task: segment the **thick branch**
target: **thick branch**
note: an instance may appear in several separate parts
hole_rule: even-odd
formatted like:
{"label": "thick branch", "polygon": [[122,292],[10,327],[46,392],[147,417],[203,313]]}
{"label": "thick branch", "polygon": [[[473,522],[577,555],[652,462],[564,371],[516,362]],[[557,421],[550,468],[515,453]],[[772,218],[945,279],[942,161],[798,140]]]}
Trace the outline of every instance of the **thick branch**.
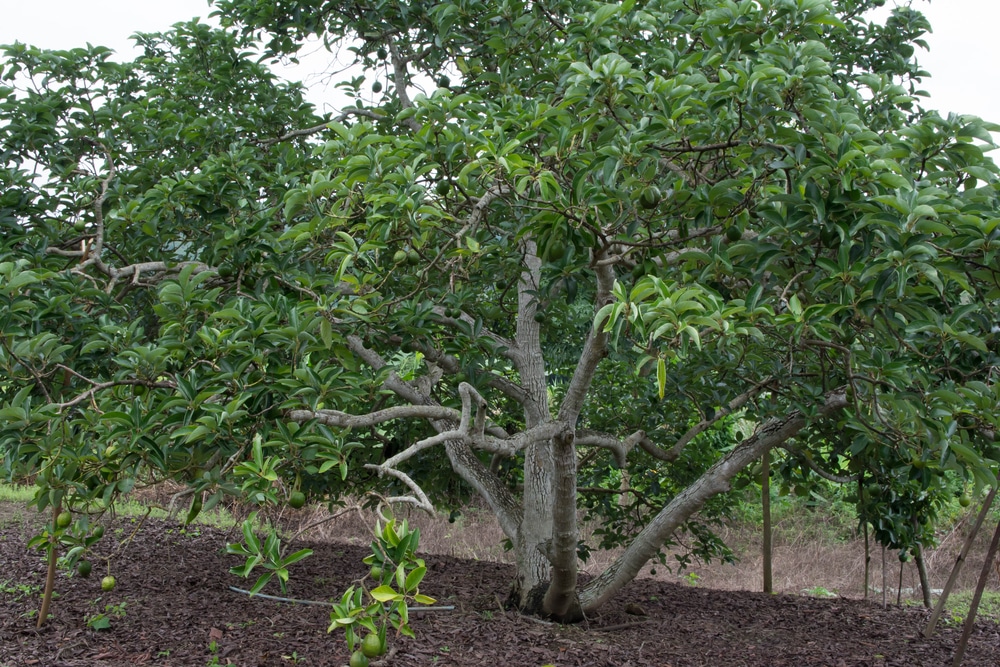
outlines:
{"label": "thick branch", "polygon": [[360,116],[376,120],[382,120],[386,115],[380,114],[373,110],[360,108],[349,108],[344,110],[330,121],[308,128],[303,128],[290,131],[280,136],[259,142],[259,145],[267,147],[299,137],[312,135],[323,131],[329,128],[330,122],[342,122],[352,116]]}
{"label": "thick branch", "polygon": [[780,446],[793,455],[819,476],[832,482],[840,484],[845,484],[857,481],[859,475],[843,476],[839,476],[828,472],[819,467],[812,459],[792,444],[786,442]]}
{"label": "thick branch", "polygon": [[396,419],[429,419],[433,420],[454,419],[460,419],[460,412],[451,408],[437,405],[404,405],[393,407],[362,415],[355,415],[333,410],[320,410],[316,411],[300,409],[292,410],[287,413],[287,418],[293,421],[302,422],[314,419],[329,426],[349,428],[364,428],[387,422]]}
{"label": "thick branch", "polygon": [[650,452],[654,457],[667,461],[672,461],[677,459],[686,445],[699,435],[710,428],[715,423],[743,407],[750,399],[760,393],[773,379],[767,378],[761,382],[756,384],[752,388],[736,397],[725,406],[718,410],[711,419],[705,419],[689,429],[663,456]]}
{"label": "thick branch", "polygon": [[[446,452],[455,472],[479,493],[490,506],[508,537],[516,540],[522,516],[520,506],[510,491],[498,476],[484,467],[466,441],[451,439],[444,442]],[[382,386],[414,405],[438,405],[431,396],[422,393],[392,372]],[[374,370],[382,369],[386,364],[376,352],[367,348],[359,337],[352,335],[346,339],[349,349]],[[435,419],[431,423],[439,433],[454,430],[456,423],[454,419]],[[485,435],[484,440],[490,439]]]}
{"label": "thick branch", "polygon": [[[591,327],[588,333],[587,339],[559,411],[559,421],[575,424],[582,409],[598,364],[606,354],[609,334],[604,332],[602,322],[595,327]],[[596,266],[597,288],[594,303],[595,313],[612,300],[612,291],[614,283],[614,272],[610,266]]]}
{"label": "thick branch", "polygon": [[[762,425],[754,435],[745,440],[710,468],[696,481],[676,496],[645,527],[615,562],[610,565],[602,574],[582,588],[580,598],[584,611],[595,609],[614,595],[626,584],[634,578],[645,563],[654,556],[667,539],[711,498],[728,490],[730,481],[736,474],[756,460],[772,447],[779,445],[800,432],[808,423],[807,416],[798,410],[781,419],[772,419]],[[817,417],[832,417],[848,406],[846,392],[841,389],[827,395],[825,402],[817,411]]]}
{"label": "thick branch", "polygon": [[576,442],[577,446],[595,446],[611,450],[619,467],[624,468],[627,463],[627,456],[637,444],[645,450],[649,451],[657,458],[667,461],[674,460],[665,458],[665,452],[656,446],[649,438],[645,431],[638,430],[623,440],[617,438],[609,434],[580,428],[577,432]]}
{"label": "thick branch", "polygon": [[432,515],[434,514],[434,507],[422,489],[406,474],[398,470],[388,467],[385,464],[381,465],[368,464],[364,467],[377,471],[380,476],[386,474],[401,481],[414,492],[414,496],[396,496],[385,499],[390,503],[397,502],[404,502],[413,504]]}
{"label": "thick branch", "polygon": [[[411,108],[413,105],[407,93],[408,79],[406,68],[406,60],[401,56],[395,43],[390,40],[388,44],[393,68],[393,80],[399,102],[402,109]],[[421,125],[411,117],[403,121],[406,126],[415,132],[420,131]]]}

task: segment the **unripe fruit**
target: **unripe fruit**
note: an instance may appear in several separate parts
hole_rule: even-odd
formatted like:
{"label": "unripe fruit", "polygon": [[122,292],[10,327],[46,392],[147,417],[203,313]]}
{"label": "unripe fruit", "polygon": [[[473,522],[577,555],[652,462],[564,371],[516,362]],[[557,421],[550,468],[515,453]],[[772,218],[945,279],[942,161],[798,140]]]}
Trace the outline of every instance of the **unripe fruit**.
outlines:
{"label": "unripe fruit", "polygon": [[649,186],[643,190],[640,196],[640,204],[642,208],[649,210],[656,208],[659,204],[661,200],[661,195],[658,188],[654,186]]}
{"label": "unripe fruit", "polygon": [[371,567],[370,574],[371,578],[376,581],[381,582],[383,574],[383,570],[380,566],[376,565]]}
{"label": "unripe fruit", "polygon": [[383,88],[382,83],[378,80],[374,81],[371,88],[373,93],[377,94],[381,92]]}
{"label": "unripe fruit", "polygon": [[354,652],[351,656],[349,663],[350,667],[369,667],[369,661],[368,657],[364,655],[364,653],[359,650]]}
{"label": "unripe fruit", "polygon": [[62,529],[67,528],[71,524],[72,520],[72,514],[67,511],[63,511],[57,516],[56,521],[56,527]]}
{"label": "unripe fruit", "polygon": [[294,509],[298,509],[302,508],[305,504],[305,495],[300,491],[294,491],[290,494],[289,501],[289,506]]}
{"label": "unripe fruit", "polygon": [[103,537],[104,533],[104,526],[98,525],[93,529],[92,534],[93,538],[99,539]]}
{"label": "unripe fruit", "polygon": [[361,651],[366,657],[371,658],[377,657],[383,655],[385,652],[385,647],[377,634],[372,633],[366,636],[362,642],[361,647]]}
{"label": "unripe fruit", "polygon": [[77,565],[77,572],[81,577],[86,578],[90,576],[92,569],[92,564],[87,560],[80,560]]}
{"label": "unripe fruit", "polygon": [[108,592],[112,591],[116,587],[116,582],[115,577],[110,575],[104,577],[101,582],[102,591]]}

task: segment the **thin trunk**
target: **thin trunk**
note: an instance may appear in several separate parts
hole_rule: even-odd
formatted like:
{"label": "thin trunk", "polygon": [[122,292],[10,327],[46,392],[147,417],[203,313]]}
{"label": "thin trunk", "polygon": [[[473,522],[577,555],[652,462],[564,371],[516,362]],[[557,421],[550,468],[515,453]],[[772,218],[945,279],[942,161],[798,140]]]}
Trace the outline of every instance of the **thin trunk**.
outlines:
{"label": "thin trunk", "polygon": [[770,449],[762,456],[762,478],[761,482],[762,492],[763,538],[763,593],[773,593],[772,569],[772,532],[770,502]]}
{"label": "thin trunk", "polygon": [[897,599],[896,603],[899,607],[901,604],[903,578],[903,574],[905,563],[901,558],[900,563],[898,580],[897,591]]}
{"label": "thin trunk", "polygon": [[550,556],[552,567],[552,577],[543,602],[543,612],[560,622],[573,622],[583,619],[576,592],[577,580],[577,553],[578,537],[576,507],[576,456],[573,431],[568,428],[552,439],[555,465],[553,521],[553,529]]}
{"label": "thin trunk", "polygon": [[973,526],[958,556],[940,597],[922,634],[928,638],[932,635],[952,589],[961,571],[962,567],[984,521],[986,516],[994,501],[997,489],[993,488],[988,494]]}
{"label": "thin trunk", "polygon": [[49,537],[48,556],[48,565],[45,586],[41,606],[38,617],[36,627],[41,628],[47,618],[53,594],[56,571],[58,542],[56,538],[55,531],[58,516],[61,512],[61,505],[57,504],[53,506],[52,522],[53,532]]}
{"label": "thin trunk", "polygon": [[[866,513],[863,512],[861,517],[863,526],[864,544],[864,599],[867,600],[869,596],[870,580],[870,563],[871,557],[870,553],[869,530]],[[863,502],[864,494],[864,471],[860,471],[858,478],[858,496],[859,502]]]}
{"label": "thin trunk", "polygon": [[882,605],[884,609],[887,607],[887,576],[886,553],[886,548],[883,544],[882,549]]}
{"label": "thin trunk", "polygon": [[926,609],[931,609],[932,605],[931,596],[931,592],[928,575],[925,562],[923,556],[922,549],[918,546],[915,553],[915,559],[921,588],[923,603]]}
{"label": "thin trunk", "polygon": [[869,596],[870,582],[870,562],[871,560],[869,534],[869,526],[866,519],[864,522],[864,599],[867,600]]}
{"label": "thin trunk", "polygon": [[[580,599],[584,612],[594,610],[622,589],[657,552],[667,538],[711,498],[729,489],[731,479],[739,472],[762,456],[764,452],[798,433],[808,423],[806,418],[799,410],[782,419],[772,419],[761,426],[755,434],[741,443],[711,467],[697,480],[681,492],[654,517],[615,561],[601,574],[581,588]],[[828,394],[825,402],[817,411],[817,417],[827,417],[835,414],[848,405],[846,395],[841,391]]]}
{"label": "thin trunk", "polygon": [[953,667],[960,667],[963,660],[969,637],[974,626],[975,619],[985,586],[989,578],[992,566],[1000,546],[1000,523],[998,523],[981,571],[980,577],[964,624],[963,633],[956,650]]}

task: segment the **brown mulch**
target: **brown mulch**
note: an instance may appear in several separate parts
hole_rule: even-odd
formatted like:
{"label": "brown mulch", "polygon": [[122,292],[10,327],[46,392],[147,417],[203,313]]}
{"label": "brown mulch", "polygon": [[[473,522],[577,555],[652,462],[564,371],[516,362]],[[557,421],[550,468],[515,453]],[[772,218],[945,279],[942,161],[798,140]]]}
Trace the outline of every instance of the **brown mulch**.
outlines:
{"label": "brown mulch", "polygon": [[[961,628],[943,628],[929,641],[919,635],[927,612],[909,608],[883,608],[862,601],[712,590],[651,580],[637,580],[584,624],[564,628],[499,608],[513,574],[511,566],[427,555],[428,573],[421,590],[455,611],[414,614],[415,639],[393,640],[395,652],[386,667],[434,665],[475,666],[544,666],[776,667],[949,666]],[[109,594],[99,590],[109,551],[137,525],[130,518],[112,523],[93,557],[94,575],[86,579],[60,572],[50,622],[36,631],[34,619],[46,570],[40,552],[24,550],[30,531],[22,521],[0,524],[0,667],[45,666],[205,665],[280,666],[287,665],[346,666],[348,655],[342,633],[327,634],[329,608],[278,602],[233,593],[228,586],[250,587],[227,571],[239,561],[225,554],[226,531],[148,520],[125,551],[109,563],[119,585]],[[316,600],[337,599],[346,587],[366,573],[365,549],[344,544],[309,544],[315,555],[293,566],[288,596]],[[1000,626],[981,622],[972,636],[964,665],[968,667],[1000,665]],[[100,612],[108,613],[112,627],[101,631],[89,630],[86,619]],[[280,595],[273,582],[265,592]]]}

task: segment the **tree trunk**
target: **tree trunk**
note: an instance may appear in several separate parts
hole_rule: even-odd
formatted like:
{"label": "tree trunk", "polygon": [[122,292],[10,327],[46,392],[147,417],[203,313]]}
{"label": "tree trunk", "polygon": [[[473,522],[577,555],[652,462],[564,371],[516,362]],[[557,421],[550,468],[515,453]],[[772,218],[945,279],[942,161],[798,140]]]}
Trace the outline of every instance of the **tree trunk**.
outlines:
{"label": "tree trunk", "polygon": [[921,589],[923,603],[926,609],[931,609],[932,605],[930,585],[925,561],[924,561],[922,549],[918,546],[915,552],[915,558]]}
{"label": "tree trunk", "polygon": [[542,613],[542,596],[550,578],[550,564],[546,556],[550,547],[553,533],[553,501],[554,465],[551,442],[529,444],[525,451],[523,504],[524,513],[515,547],[517,564],[517,576],[511,592],[511,602],[520,609],[528,613]]}
{"label": "tree trunk", "polygon": [[578,535],[576,515],[576,456],[573,431],[568,428],[552,439],[555,465],[553,520],[553,533],[549,556],[552,566],[552,578],[544,599],[543,608],[545,614],[561,622],[573,622],[583,619],[577,595],[577,551]]}
{"label": "tree trunk", "polygon": [[[765,451],[795,435],[807,425],[807,419],[801,412],[796,411],[784,418],[770,420],[761,426],[755,434],[741,443],[711,467],[697,480],[677,495],[653,518],[624,551],[603,573],[582,587],[580,594],[581,605],[584,612],[596,609],[618,592],[637,575],[640,570],[656,553],[673,532],[704,505],[712,497],[729,489],[730,481],[736,474],[763,455]],[[830,393],[815,413],[820,417],[827,417],[837,413],[849,404],[843,391]]]}

